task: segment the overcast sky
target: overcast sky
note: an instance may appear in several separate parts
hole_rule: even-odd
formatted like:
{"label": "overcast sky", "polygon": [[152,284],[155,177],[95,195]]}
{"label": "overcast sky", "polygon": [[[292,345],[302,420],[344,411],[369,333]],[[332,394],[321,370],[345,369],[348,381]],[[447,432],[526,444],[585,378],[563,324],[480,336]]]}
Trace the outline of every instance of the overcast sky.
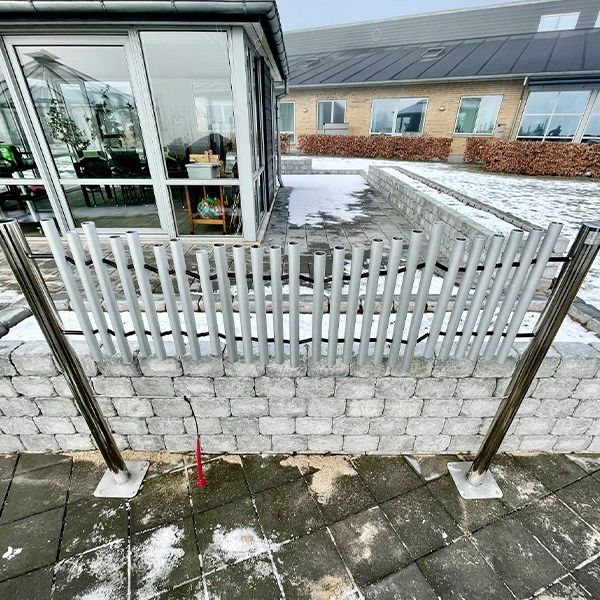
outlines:
{"label": "overcast sky", "polygon": [[277,0],[284,31],[313,27],[339,24],[419,13],[514,2],[516,0],[425,0],[418,2],[411,0]]}

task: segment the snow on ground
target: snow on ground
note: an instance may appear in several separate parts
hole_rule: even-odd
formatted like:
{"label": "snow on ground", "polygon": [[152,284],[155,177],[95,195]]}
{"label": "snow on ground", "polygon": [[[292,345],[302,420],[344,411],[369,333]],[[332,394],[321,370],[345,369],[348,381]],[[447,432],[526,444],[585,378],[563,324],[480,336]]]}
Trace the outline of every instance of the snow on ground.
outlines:
{"label": "snow on ground", "polygon": [[361,175],[314,175],[310,176],[300,175],[284,175],[284,184],[293,188],[289,200],[289,215],[288,220],[290,225],[299,226],[320,224],[324,221],[339,222],[352,222],[356,217],[367,217],[361,209],[362,205],[354,195],[367,189],[367,185]]}

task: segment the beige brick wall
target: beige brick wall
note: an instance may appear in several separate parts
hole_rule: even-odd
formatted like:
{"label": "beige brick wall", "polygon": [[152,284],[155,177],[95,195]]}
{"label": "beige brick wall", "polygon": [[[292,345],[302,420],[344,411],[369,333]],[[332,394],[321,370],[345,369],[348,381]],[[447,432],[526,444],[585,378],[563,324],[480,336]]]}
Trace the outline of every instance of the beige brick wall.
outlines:
{"label": "beige brick wall", "polygon": [[283,101],[295,101],[296,134],[309,134],[316,133],[316,108],[318,100],[335,99],[346,100],[346,120],[349,124],[349,134],[354,135],[369,135],[372,100],[385,98],[428,97],[428,104],[423,135],[435,137],[453,137],[452,154],[462,154],[466,145],[466,136],[453,133],[457,113],[461,96],[493,94],[501,94],[503,98],[497,123],[505,125],[506,136],[508,136],[517,112],[523,89],[522,81],[488,81],[484,82],[455,82],[390,86],[371,86],[311,89],[292,89],[289,94]]}

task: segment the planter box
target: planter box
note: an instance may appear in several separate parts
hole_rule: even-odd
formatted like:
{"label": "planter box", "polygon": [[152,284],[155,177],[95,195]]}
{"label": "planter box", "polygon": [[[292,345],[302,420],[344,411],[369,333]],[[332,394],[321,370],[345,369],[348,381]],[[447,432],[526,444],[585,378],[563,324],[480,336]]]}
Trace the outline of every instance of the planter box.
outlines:
{"label": "planter box", "polygon": [[197,180],[206,179],[215,179],[219,178],[219,163],[188,163],[186,166],[189,178]]}

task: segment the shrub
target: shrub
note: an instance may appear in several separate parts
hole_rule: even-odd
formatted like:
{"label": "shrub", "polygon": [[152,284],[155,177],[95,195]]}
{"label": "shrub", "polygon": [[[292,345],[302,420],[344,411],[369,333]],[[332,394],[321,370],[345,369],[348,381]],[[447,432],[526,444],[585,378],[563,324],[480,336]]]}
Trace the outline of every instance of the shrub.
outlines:
{"label": "shrub", "polygon": [[447,161],[449,155],[452,140],[448,138],[422,137],[402,137],[378,135],[374,136],[335,136],[315,134],[298,136],[298,147],[303,153],[311,155],[329,155],[349,157],[382,158],[405,160],[438,160]]}
{"label": "shrub", "polygon": [[281,154],[288,154],[290,145],[290,134],[288,133],[281,133],[279,134],[280,144],[280,150]]}

